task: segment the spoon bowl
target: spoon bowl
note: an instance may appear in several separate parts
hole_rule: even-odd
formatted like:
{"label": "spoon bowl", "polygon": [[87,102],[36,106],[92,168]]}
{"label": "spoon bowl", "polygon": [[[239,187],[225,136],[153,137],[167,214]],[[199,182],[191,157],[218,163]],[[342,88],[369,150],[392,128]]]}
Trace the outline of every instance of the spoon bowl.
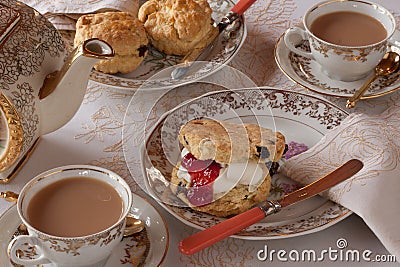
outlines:
{"label": "spoon bowl", "polygon": [[145,227],[145,225],[143,221],[135,218],[130,215],[129,214],[126,218],[126,227],[124,233],[124,237],[127,237],[133,235],[142,231]]}

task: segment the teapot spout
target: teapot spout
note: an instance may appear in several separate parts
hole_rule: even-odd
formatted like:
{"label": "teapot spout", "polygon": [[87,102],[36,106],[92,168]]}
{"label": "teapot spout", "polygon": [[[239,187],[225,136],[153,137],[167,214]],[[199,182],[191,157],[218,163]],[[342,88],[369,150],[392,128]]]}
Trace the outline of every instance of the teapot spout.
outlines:
{"label": "teapot spout", "polygon": [[109,59],[114,57],[114,50],[109,44],[96,38],[92,38],[87,40],[74,49],[74,50],[69,56],[60,70],[47,75],[39,92],[39,105],[41,116],[41,134],[49,133],[56,130],[68,122],[72,118],[79,108],[83,100],[86,90],[90,73],[94,64],[101,60]]}

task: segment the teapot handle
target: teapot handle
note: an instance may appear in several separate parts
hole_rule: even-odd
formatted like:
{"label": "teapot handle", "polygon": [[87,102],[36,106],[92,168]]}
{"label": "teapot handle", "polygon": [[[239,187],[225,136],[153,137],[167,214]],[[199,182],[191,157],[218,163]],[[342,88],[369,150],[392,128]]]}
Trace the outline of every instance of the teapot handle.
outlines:
{"label": "teapot handle", "polygon": [[16,162],[19,157],[23,147],[24,139],[24,135],[20,117],[19,116],[17,111],[14,106],[3,93],[0,92],[0,107],[2,114],[1,113],[3,122],[7,122],[8,138],[7,136],[8,141],[5,147],[5,151],[1,154],[0,159],[0,172],[4,171],[10,167]]}

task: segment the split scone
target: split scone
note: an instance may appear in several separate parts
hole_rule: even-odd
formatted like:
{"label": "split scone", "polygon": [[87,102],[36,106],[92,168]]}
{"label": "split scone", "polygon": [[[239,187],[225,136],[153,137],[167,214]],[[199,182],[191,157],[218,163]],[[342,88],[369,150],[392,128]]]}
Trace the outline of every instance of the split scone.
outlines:
{"label": "split scone", "polygon": [[210,42],[209,37],[219,30],[213,26],[212,11],[207,0],[149,0],[142,5],[139,9],[138,16],[139,20],[143,22],[151,44],[158,50],[171,55],[185,55],[195,47],[202,47],[206,45]]}
{"label": "split scone", "polygon": [[103,60],[95,64],[94,68],[100,72],[113,74],[119,72],[124,73],[128,73],[136,69],[144,59],[148,52],[148,40],[146,32],[142,23],[135,17],[129,13],[125,12],[103,12],[105,13],[88,14],[81,16],[76,23],[76,33],[74,41],[74,46],[78,46],[82,42],[91,38],[98,38],[107,42],[115,50],[115,56],[109,60]]}
{"label": "split scone", "polygon": [[238,214],[247,210],[254,205],[266,200],[271,186],[271,178],[269,172],[269,167],[281,158],[285,150],[285,137],[280,133],[252,124],[238,124],[212,120],[202,119],[190,121],[180,128],[179,140],[183,147],[181,159],[173,170],[170,186],[172,192],[190,207],[195,210],[211,214],[220,217],[224,217]]}

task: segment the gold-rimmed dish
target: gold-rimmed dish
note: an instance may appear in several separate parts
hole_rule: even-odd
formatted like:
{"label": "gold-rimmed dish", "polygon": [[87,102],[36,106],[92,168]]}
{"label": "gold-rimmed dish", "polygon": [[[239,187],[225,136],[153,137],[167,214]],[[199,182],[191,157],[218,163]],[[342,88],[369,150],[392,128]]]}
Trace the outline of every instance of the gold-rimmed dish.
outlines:
{"label": "gold-rimmed dish", "polygon": [[[230,34],[229,38],[219,37],[216,41],[214,46],[205,57],[201,59],[204,64],[196,71],[190,72],[184,77],[173,80],[169,74],[158,78],[157,82],[158,86],[176,86],[189,83],[206,77],[216,72],[224,65],[228,64],[235,56],[246,39],[247,33],[247,28],[244,20],[244,16],[241,16],[242,22],[234,34]],[[118,73],[116,74],[106,74],[96,70],[92,71],[89,78],[94,81],[111,87],[115,87],[119,89],[133,90],[134,91],[140,88],[147,80],[163,70],[167,69],[180,63],[181,58],[183,57],[163,54],[150,45],[148,54],[138,68],[132,72],[125,74]],[[219,22],[223,16],[227,14],[234,5],[234,2],[230,0],[208,0],[211,8],[213,10],[212,17],[214,21]],[[68,50],[73,49],[73,43],[75,31],[60,31],[64,39]]]}
{"label": "gold-rimmed dish", "polygon": [[[321,98],[300,93],[280,89],[264,87],[211,92],[194,99],[187,101],[164,114],[153,126],[146,135],[145,145],[140,160],[136,152],[130,149],[131,145],[125,147],[125,157],[130,171],[137,169],[138,162],[142,163],[142,181],[138,182],[168,212],[184,223],[198,229],[205,229],[223,220],[222,218],[195,211],[184,205],[169,190],[168,184],[173,166],[180,153],[177,135],[181,125],[196,117],[206,117],[220,120],[233,121],[237,120],[253,123],[280,131],[287,137],[287,143],[294,141],[309,147],[314,145],[323,137],[327,130],[336,126],[348,115],[346,111]],[[252,226],[234,236],[236,238],[255,240],[286,238],[315,232],[335,224],[350,215],[351,211],[331,201],[319,197],[315,197],[306,202]],[[277,198],[290,191],[296,189],[298,185],[283,175],[278,174],[273,176],[270,198]],[[136,131],[131,123],[127,130]],[[127,114],[134,112],[128,107]]]}
{"label": "gold-rimmed dish", "polygon": [[[106,263],[105,267],[110,267],[125,266],[130,264],[136,266],[160,266],[165,259],[168,250],[169,240],[168,228],[164,219],[153,205],[149,201],[138,195],[132,194],[134,206],[131,210],[131,214],[136,218],[143,220],[146,224],[145,229],[141,232],[129,237],[123,239],[114,251]],[[7,253],[8,244],[15,235],[19,235],[18,227],[21,223],[17,210],[16,205],[12,205],[0,218],[0,252],[0,266],[9,267],[16,266],[11,263]],[[36,255],[34,248],[27,246],[23,252],[26,257],[35,257]],[[51,264],[46,264],[39,267],[55,267]]]}

